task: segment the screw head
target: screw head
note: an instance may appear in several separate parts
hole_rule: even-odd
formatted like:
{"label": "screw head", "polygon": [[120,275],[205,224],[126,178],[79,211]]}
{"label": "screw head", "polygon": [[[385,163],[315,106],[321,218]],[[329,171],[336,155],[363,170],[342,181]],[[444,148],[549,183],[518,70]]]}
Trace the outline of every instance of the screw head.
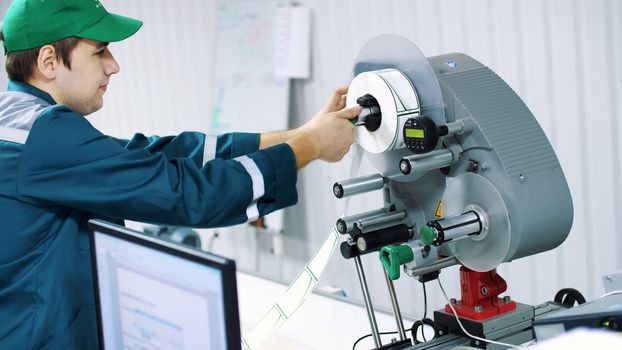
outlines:
{"label": "screw head", "polygon": [[367,243],[363,237],[359,237],[356,241],[357,249],[358,247],[359,251],[364,252],[367,248]]}
{"label": "screw head", "polygon": [[342,198],[343,196],[343,187],[340,185],[336,183],[335,183],[333,187],[333,191],[334,195],[338,198]]}
{"label": "screw head", "polygon": [[[427,250],[423,248],[421,250],[421,254],[422,258],[426,258],[429,254],[429,249]],[[425,246],[423,247],[430,247],[427,245]]]}
{"label": "screw head", "polygon": [[487,287],[483,286],[481,289],[481,293],[482,295],[486,295],[488,294],[488,290]]}
{"label": "screw head", "polygon": [[346,226],[344,222],[340,220],[340,221],[337,222],[337,229],[340,233],[344,234],[346,231]]}
{"label": "screw head", "polygon": [[470,172],[477,172],[477,171],[479,167],[479,162],[473,159],[469,159],[469,162],[467,166],[467,171]]}
{"label": "screw head", "polygon": [[402,159],[399,164],[400,171],[404,174],[406,175],[410,174],[411,170],[411,166],[407,160]]}

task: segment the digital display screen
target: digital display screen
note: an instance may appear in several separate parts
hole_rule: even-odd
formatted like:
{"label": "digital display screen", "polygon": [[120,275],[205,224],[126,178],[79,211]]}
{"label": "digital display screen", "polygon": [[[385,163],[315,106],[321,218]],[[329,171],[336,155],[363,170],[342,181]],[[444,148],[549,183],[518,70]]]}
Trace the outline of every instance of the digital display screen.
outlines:
{"label": "digital display screen", "polygon": [[406,137],[411,138],[424,138],[424,130],[422,129],[415,129],[407,128],[406,130],[405,128],[405,133]]}

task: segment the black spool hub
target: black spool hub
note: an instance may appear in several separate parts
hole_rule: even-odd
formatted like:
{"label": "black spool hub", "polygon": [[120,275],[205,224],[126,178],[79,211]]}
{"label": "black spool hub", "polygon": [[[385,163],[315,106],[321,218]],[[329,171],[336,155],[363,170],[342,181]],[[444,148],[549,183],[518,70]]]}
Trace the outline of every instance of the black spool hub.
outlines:
{"label": "black spool hub", "polygon": [[367,116],[364,121],[364,125],[368,131],[372,132],[378,130],[380,126],[381,122],[381,118],[380,107],[378,102],[373,96],[369,94],[365,94],[357,99],[357,104],[364,108],[360,115],[366,114]]}

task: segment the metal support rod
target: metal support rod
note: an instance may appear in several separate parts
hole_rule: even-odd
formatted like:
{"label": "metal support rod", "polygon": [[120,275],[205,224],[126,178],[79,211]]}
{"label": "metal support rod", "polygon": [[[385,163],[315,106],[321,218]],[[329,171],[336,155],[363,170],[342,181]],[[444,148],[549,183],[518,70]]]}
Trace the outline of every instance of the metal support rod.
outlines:
{"label": "metal support rod", "polygon": [[448,131],[447,135],[459,134],[463,133],[464,128],[464,124],[462,121],[459,121],[451,123],[444,125],[447,127],[447,131]]}
{"label": "metal support rod", "polygon": [[380,348],[382,345],[375,316],[364,273],[360,256],[356,256],[354,259],[357,271],[363,294],[365,305],[370,323],[372,334],[376,348]]}
{"label": "metal support rod", "polygon": [[448,130],[448,135],[451,135],[456,134],[461,135],[467,133],[469,133],[473,130],[475,126],[473,121],[469,119],[461,119],[451,123],[447,124],[446,126]]}
{"label": "metal support rod", "polygon": [[411,277],[415,277],[423,275],[448,267],[459,264],[459,260],[454,256],[441,259],[430,265],[425,266],[407,270],[407,275]]}
{"label": "metal support rod", "polygon": [[393,282],[389,277],[387,271],[383,268],[384,273],[388,288],[392,306],[400,338],[400,340],[406,340],[406,335],[402,319],[401,314],[396,295],[394,287]]}

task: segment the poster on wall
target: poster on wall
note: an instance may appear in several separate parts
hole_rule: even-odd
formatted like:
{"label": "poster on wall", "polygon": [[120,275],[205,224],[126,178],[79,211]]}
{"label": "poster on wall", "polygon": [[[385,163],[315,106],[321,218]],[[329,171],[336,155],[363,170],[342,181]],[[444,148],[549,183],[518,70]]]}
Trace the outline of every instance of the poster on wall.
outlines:
{"label": "poster on wall", "polygon": [[275,76],[275,44],[277,9],[288,2],[267,0],[258,1],[238,0],[219,0],[217,6],[214,69],[210,119],[210,133],[217,133],[236,131],[259,132],[267,131],[282,130],[288,128],[289,92],[289,78]]}

